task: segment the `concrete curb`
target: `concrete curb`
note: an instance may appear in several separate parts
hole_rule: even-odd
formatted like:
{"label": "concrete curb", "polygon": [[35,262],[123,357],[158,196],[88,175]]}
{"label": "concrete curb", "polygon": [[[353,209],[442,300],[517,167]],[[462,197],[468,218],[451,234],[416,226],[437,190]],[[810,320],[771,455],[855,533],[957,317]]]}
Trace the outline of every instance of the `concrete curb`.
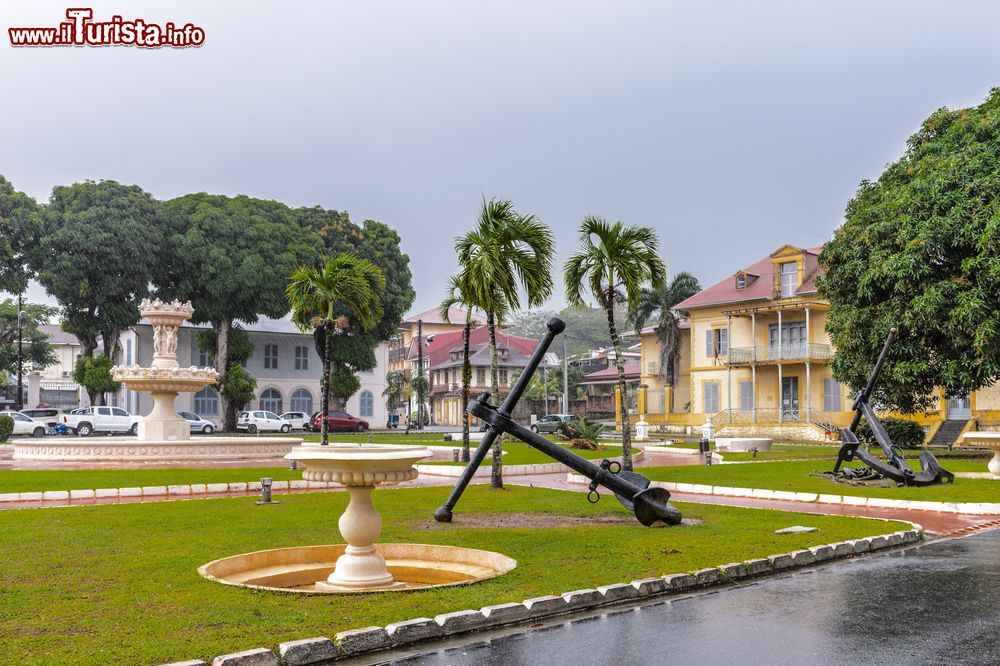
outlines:
{"label": "concrete curb", "polygon": [[[264,648],[217,656],[212,661],[213,666],[253,666],[257,664],[279,664],[285,666],[308,666],[414,644],[508,626],[531,623],[571,613],[660,598],[745,580],[765,578],[820,563],[901,547],[919,542],[922,538],[922,528],[915,524],[913,529],[814,547],[752,560],[705,568],[692,573],[680,573],[587,589],[570,591],[562,594],[528,599],[520,603],[509,603],[442,614],[434,618],[420,618],[394,623],[384,627],[370,627],[336,633],[333,639],[321,637],[279,643],[279,657]],[[205,663],[196,659],[164,665],[176,666]]]}
{"label": "concrete curb", "polygon": [[[660,487],[672,492],[733,497],[746,497],[760,499],[850,506],[928,511],[973,515],[1000,515],[1000,503],[981,503],[939,502],[882,498],[871,498],[859,496],[844,496],[828,494],[806,493],[747,488],[653,481],[650,486]],[[591,481],[580,475],[571,473],[567,475],[567,483],[586,485]]]}
{"label": "concrete curb", "polygon": [[[175,498],[200,494],[215,494],[260,492],[261,484],[258,480],[245,482],[172,485],[168,486],[154,486],[34,492],[0,493],[0,503],[34,501],[62,501],[78,499],[84,500],[125,497]],[[272,490],[330,489],[343,487],[331,482],[319,482],[299,480],[290,481],[272,481]]]}
{"label": "concrete curb", "polygon": [[[557,462],[520,465],[503,464],[503,474],[515,476],[572,472],[571,468]],[[459,477],[465,469],[465,465],[448,464],[436,465],[419,464],[414,466],[421,475],[455,478]],[[473,475],[472,479],[491,478],[491,468],[484,463]],[[633,460],[642,460],[644,456],[643,450],[635,450],[633,454]],[[621,463],[621,456],[610,459]]]}

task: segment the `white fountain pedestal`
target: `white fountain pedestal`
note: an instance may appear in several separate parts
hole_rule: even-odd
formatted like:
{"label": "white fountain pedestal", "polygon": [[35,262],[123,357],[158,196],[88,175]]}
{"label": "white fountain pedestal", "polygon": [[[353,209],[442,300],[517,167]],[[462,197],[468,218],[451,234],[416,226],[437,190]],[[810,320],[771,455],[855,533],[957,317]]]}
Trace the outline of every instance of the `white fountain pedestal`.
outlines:
{"label": "white fountain pedestal", "polygon": [[406,583],[394,580],[375,544],[382,530],[382,519],[372,502],[371,496],[375,486],[384,483],[396,483],[415,479],[418,474],[414,464],[433,455],[429,449],[412,447],[335,444],[328,446],[311,445],[298,447],[284,457],[305,464],[303,475],[305,480],[341,483],[346,486],[350,496],[348,507],[339,519],[338,526],[347,546],[343,555],[338,558],[335,569],[326,580],[317,582],[316,587],[320,590],[350,592],[402,589]]}
{"label": "white fountain pedestal", "polygon": [[971,446],[989,448],[994,454],[988,465],[988,469],[991,475],[995,478],[1000,478],[1000,432],[982,431],[970,431],[961,436],[961,444],[958,446]]}

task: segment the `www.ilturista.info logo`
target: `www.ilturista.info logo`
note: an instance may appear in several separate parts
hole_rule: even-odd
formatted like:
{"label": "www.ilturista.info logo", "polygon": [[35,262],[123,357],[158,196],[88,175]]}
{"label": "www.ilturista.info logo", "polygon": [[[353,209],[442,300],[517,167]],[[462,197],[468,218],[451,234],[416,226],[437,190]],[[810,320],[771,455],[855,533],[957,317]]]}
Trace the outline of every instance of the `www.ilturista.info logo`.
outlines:
{"label": "www.ilturista.info logo", "polygon": [[67,21],[59,23],[58,27],[10,27],[8,32],[11,45],[17,47],[90,46],[134,46],[148,48],[172,47],[176,48],[199,47],[206,41],[204,28],[188,23],[180,27],[171,21],[161,25],[140,19],[124,20],[122,16],[114,15],[109,21],[98,22],[92,21],[93,11],[89,8],[70,8],[66,10]]}

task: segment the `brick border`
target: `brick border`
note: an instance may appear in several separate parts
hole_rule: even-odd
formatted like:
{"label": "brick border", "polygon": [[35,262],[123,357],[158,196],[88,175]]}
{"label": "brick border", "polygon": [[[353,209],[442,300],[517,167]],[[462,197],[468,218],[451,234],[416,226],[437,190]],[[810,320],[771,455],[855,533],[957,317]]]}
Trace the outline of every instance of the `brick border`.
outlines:
{"label": "brick border", "polygon": [[[267,647],[216,656],[210,666],[310,666],[429,641],[514,625],[532,623],[570,613],[662,598],[706,588],[782,574],[797,569],[827,562],[915,544],[922,540],[922,528],[914,523],[913,529],[817,546],[745,561],[704,568],[692,573],[679,573],[586,589],[527,599],[520,603],[507,603],[446,613],[432,618],[423,617],[390,624],[384,627],[374,626],[339,632],[332,638],[320,637],[279,643],[277,655]],[[168,664],[164,666],[208,666],[207,661],[189,660]]]}
{"label": "brick border", "polygon": [[[929,511],[973,515],[1000,515],[1000,503],[937,502],[914,500],[901,500],[858,496],[795,492],[764,489],[731,487],[696,484],[653,481],[652,486],[660,487],[672,492],[733,497],[864,507]],[[567,483],[587,485],[590,481],[580,474],[567,474]]]}

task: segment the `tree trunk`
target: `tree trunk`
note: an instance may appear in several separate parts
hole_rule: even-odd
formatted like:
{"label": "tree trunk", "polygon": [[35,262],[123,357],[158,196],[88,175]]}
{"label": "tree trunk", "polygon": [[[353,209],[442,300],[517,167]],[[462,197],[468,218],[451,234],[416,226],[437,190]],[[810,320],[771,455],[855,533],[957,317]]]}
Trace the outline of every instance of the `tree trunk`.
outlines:
{"label": "tree trunk", "polygon": [[[492,399],[494,404],[499,404],[500,392],[499,386],[496,337],[496,319],[493,312],[487,312],[487,320],[489,336]],[[492,461],[491,484],[491,489],[503,489],[502,470],[502,437],[497,437],[492,448],[493,457]]]}
{"label": "tree trunk", "polygon": [[469,427],[469,414],[465,411],[470,401],[471,365],[469,357],[470,345],[471,310],[469,310],[463,332],[463,376],[462,391],[463,401],[461,406],[460,415],[462,419],[462,434],[463,438],[462,455],[463,460],[470,460]]}
{"label": "tree trunk", "polygon": [[231,404],[226,387],[228,363],[228,338],[232,322],[227,319],[212,322],[216,340],[215,366],[218,373],[217,383],[221,409],[224,416],[223,432],[234,432],[236,428],[236,405]]}
{"label": "tree trunk", "polygon": [[621,419],[623,442],[622,469],[628,471],[633,469],[632,461],[630,423],[627,405],[627,387],[625,379],[624,359],[614,320],[614,305],[613,300],[609,299],[607,309],[606,307],[610,335],[615,352],[618,374],[619,396],[619,406],[621,414]]}
{"label": "tree trunk", "polygon": [[321,440],[321,445],[325,446],[329,444],[328,431],[328,420],[331,386],[330,375],[332,368],[332,326],[329,322],[324,324],[325,330],[323,340],[323,375],[321,380],[322,400],[322,408],[320,434]]}
{"label": "tree trunk", "polygon": [[115,350],[117,349],[121,335],[121,331],[117,329],[112,329],[102,333],[102,340],[104,348],[104,355],[112,359],[114,359]]}

